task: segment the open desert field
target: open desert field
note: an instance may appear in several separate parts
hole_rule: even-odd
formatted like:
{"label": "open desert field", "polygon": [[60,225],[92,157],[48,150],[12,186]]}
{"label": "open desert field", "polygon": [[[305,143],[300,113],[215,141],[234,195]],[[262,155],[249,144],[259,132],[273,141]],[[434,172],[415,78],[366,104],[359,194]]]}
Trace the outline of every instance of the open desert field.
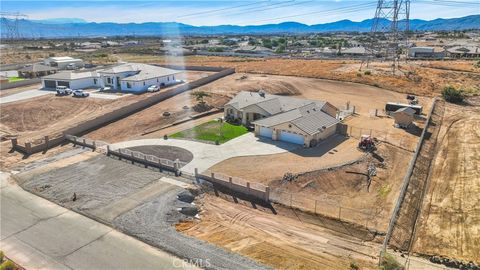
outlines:
{"label": "open desert field", "polygon": [[[239,72],[319,78],[355,82],[376,86],[398,92],[429,96],[438,95],[445,85],[451,85],[459,87],[470,93],[480,94],[480,71],[474,67],[476,61],[467,60],[461,61],[418,61],[406,63],[400,63],[400,71],[393,75],[388,63],[375,62],[368,68],[360,70],[361,62],[353,60],[315,60],[247,58],[203,56],[170,57],[128,54],[120,54],[116,56],[125,61],[144,61],[152,63],[186,63],[192,65],[234,67]],[[472,72],[451,72],[456,70]],[[447,67],[443,69],[430,67]],[[370,70],[370,75],[364,71]]]}
{"label": "open desert field", "polygon": [[440,255],[461,260],[465,262],[472,261],[480,265],[480,212],[478,195],[480,191],[480,170],[479,166],[480,154],[480,112],[478,107],[467,108],[449,104],[446,108],[442,126],[439,133],[436,151],[428,189],[424,202],[419,225],[413,250],[418,253],[430,255]]}
{"label": "open desert field", "polygon": [[223,247],[229,250],[252,258],[260,262],[278,269],[349,269],[351,261],[363,269],[373,269],[376,263],[375,259],[378,254],[379,245],[373,242],[363,241],[361,239],[337,232],[318,226],[303,222],[291,213],[291,217],[279,212],[276,216],[270,212],[256,209],[243,205],[230,202],[207,194],[200,202],[201,212],[200,211],[201,220],[177,224],[177,230],[181,231],[186,234]]}

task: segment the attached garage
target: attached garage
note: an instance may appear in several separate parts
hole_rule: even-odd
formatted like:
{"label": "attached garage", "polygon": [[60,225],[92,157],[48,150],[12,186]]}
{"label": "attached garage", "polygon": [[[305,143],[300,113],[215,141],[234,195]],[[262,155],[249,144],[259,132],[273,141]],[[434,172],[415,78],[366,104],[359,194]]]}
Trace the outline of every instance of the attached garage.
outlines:
{"label": "attached garage", "polygon": [[52,89],[56,88],[56,81],[52,80],[44,80],[44,88],[52,88]]}
{"label": "attached garage", "polygon": [[265,127],[260,127],[259,135],[263,137],[273,138],[272,137],[273,133],[273,129]]}
{"label": "attached garage", "polygon": [[70,88],[70,82],[68,81],[57,81],[57,85],[60,86],[65,86],[69,88]]}
{"label": "attached garage", "polygon": [[291,143],[303,145],[305,140],[304,136],[299,134],[292,133],[285,131],[281,131],[279,135],[279,140]]}

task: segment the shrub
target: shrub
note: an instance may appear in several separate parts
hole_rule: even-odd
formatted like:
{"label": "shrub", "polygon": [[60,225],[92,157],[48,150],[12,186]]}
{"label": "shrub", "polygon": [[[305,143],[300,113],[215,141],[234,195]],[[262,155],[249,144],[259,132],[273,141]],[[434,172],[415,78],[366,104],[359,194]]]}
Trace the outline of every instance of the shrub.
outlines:
{"label": "shrub", "polygon": [[14,268],[14,263],[12,261],[8,261],[8,260],[4,262],[0,265],[0,270],[13,270]]}
{"label": "shrub", "polygon": [[362,74],[359,72],[357,72],[356,75],[358,77],[362,77]]}
{"label": "shrub", "polygon": [[480,68],[480,60],[478,60],[478,61],[475,65],[476,68]]}
{"label": "shrub", "polygon": [[458,103],[462,102],[464,98],[463,91],[461,90],[459,90],[452,86],[446,86],[442,91],[442,95],[445,100],[452,103]]}
{"label": "shrub", "polygon": [[371,71],[368,70],[363,73],[366,75],[371,75]]}
{"label": "shrub", "polygon": [[3,262],[4,256],[4,255],[3,251],[0,251],[0,263]]}
{"label": "shrub", "polygon": [[404,270],[404,267],[398,262],[396,260],[394,256],[386,252],[382,259],[379,268],[379,270]]}
{"label": "shrub", "polygon": [[350,270],[359,270],[360,268],[355,261],[351,261],[350,264]]}

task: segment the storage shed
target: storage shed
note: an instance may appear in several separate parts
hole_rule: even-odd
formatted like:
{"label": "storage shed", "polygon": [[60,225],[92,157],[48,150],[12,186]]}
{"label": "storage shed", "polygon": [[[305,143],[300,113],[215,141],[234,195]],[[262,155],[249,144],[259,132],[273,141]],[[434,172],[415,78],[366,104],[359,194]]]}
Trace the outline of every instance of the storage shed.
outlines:
{"label": "storage shed", "polygon": [[393,113],[393,117],[395,121],[395,125],[403,128],[407,128],[411,125],[414,120],[414,118],[415,110],[409,107],[405,107],[399,109]]}

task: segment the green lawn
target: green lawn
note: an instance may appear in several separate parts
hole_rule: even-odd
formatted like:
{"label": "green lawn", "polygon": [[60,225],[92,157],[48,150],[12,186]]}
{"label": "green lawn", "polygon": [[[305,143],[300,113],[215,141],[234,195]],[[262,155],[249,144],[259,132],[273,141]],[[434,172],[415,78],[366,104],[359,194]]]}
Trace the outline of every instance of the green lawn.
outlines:
{"label": "green lawn", "polygon": [[8,81],[9,83],[19,81],[25,80],[24,78],[16,77],[8,77]]}
{"label": "green lawn", "polygon": [[224,122],[222,123],[219,121],[214,120],[197,126],[190,129],[179,132],[174,134],[169,137],[174,138],[183,138],[192,139],[216,142],[217,140],[220,144],[242,135],[248,133],[248,129],[243,126],[239,125],[233,125],[229,123]]}

